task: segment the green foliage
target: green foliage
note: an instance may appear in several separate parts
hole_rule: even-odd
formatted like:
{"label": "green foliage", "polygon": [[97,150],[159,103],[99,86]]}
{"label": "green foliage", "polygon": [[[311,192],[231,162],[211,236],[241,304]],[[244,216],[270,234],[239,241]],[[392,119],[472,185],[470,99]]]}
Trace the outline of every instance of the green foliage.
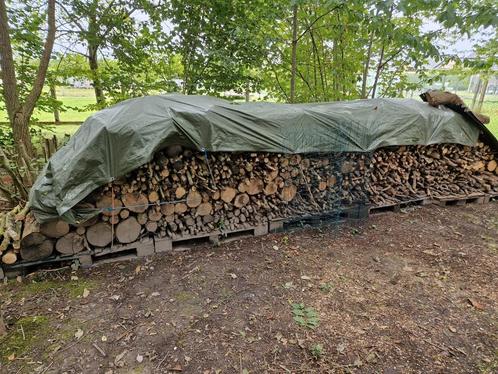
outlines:
{"label": "green foliage", "polygon": [[314,360],[320,360],[322,357],[324,353],[324,349],[322,345],[320,344],[313,344],[310,349],[310,353]]}
{"label": "green foliage", "polygon": [[320,321],[317,313],[314,309],[310,307],[305,307],[304,303],[294,303],[291,305],[292,309],[293,320],[300,326],[305,327],[312,329],[318,327]]}
{"label": "green foliage", "polygon": [[262,64],[266,51],[265,35],[271,28],[271,20],[275,7],[279,6],[263,0],[250,1],[238,0],[190,0],[186,1],[172,0],[169,4],[168,17],[173,23],[171,45],[173,51],[181,56],[183,68],[183,92],[188,93],[202,93],[219,94],[223,91],[232,90],[241,93],[248,87],[254,91],[259,87],[260,80],[257,70]]}
{"label": "green foliage", "polygon": [[[7,125],[0,124],[0,147],[1,147],[7,150],[13,150],[14,144],[14,140],[11,127]],[[29,128],[30,134],[33,138],[41,137],[43,129],[48,129],[48,127],[32,126]]]}
{"label": "green foliage", "polygon": [[333,288],[332,284],[328,282],[324,282],[326,283],[321,283],[319,286],[320,291],[324,293],[329,293]]}
{"label": "green foliage", "polygon": [[[14,64],[16,71],[18,94],[20,101],[24,102],[32,88],[43,49],[46,25],[46,11],[45,2],[38,0],[32,0],[25,2],[15,2],[8,7],[8,12],[10,36],[14,55]],[[46,91],[39,98],[37,104],[38,109],[46,111],[51,111],[54,105]],[[4,109],[3,100],[3,85],[0,85],[0,109]]]}
{"label": "green foliage", "polygon": [[[496,64],[498,5],[492,0],[462,2],[455,0],[440,1],[432,0],[331,0],[325,1],[303,0],[278,0],[270,2],[263,0],[172,0],[168,2],[155,2],[148,0],[70,0],[59,5],[58,47],[50,64],[47,84],[66,85],[69,79],[89,80],[102,89],[104,101],[77,109],[84,111],[93,110],[133,97],[181,90],[185,93],[224,95],[240,101],[246,91],[264,93],[269,100],[287,101],[290,92],[293,5],[298,8],[296,102],[325,101],[383,96],[395,97],[441,80],[444,72],[428,73],[428,66],[434,62],[444,64],[449,58],[440,54],[439,43],[450,35],[470,34],[477,30],[493,36],[487,44],[476,48],[476,58],[458,60],[457,67],[469,74],[490,72]],[[45,17],[41,0],[31,0],[26,3],[13,3],[9,8],[17,72],[21,83],[20,96],[25,95],[31,87],[43,44]],[[76,109],[60,100],[52,98],[45,89],[37,104],[37,113]],[[437,31],[426,31],[427,19],[438,26]]]}
{"label": "green foliage", "polygon": [[43,341],[46,336],[49,332],[49,319],[45,316],[31,316],[27,317],[23,317],[16,321],[11,330],[6,336],[0,339],[0,343],[2,347],[2,355],[0,359],[0,362],[4,364],[8,362],[8,357],[10,356],[14,358],[20,357],[26,354],[38,344]]}

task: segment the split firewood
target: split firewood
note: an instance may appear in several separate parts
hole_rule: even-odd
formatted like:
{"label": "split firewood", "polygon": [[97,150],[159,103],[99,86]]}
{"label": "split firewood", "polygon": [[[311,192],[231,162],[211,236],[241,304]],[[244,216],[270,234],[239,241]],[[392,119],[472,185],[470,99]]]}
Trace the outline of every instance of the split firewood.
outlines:
{"label": "split firewood", "polygon": [[2,262],[8,265],[14,264],[17,260],[17,257],[16,253],[12,250],[7,250],[9,251],[5,251],[2,256]]}
{"label": "split firewood", "polygon": [[146,211],[148,206],[148,200],[146,196],[141,193],[135,193],[128,193],[124,194],[121,199],[124,206],[130,211],[136,213],[142,213]]}
{"label": "split firewood", "polygon": [[187,200],[187,206],[190,208],[195,208],[201,204],[202,202],[202,196],[199,192],[194,189],[188,193]]}
{"label": "split firewood", "polygon": [[34,261],[41,260],[51,255],[53,251],[54,247],[54,241],[51,239],[44,239],[41,243],[34,245],[28,246],[22,245],[20,250],[20,254],[23,260],[30,261]]}
{"label": "split firewood", "polygon": [[61,219],[57,219],[40,225],[40,232],[46,236],[52,238],[58,238],[63,236],[67,234],[70,229],[69,224]]}
{"label": "split firewood", "polygon": [[120,208],[121,208],[123,204],[121,200],[119,199],[113,198],[112,196],[108,195],[104,195],[97,201],[96,206],[98,209],[102,209],[102,214],[106,216],[110,216],[119,214]]}
{"label": "split firewood", "polygon": [[487,144],[480,143],[473,147],[450,144],[423,146],[404,146],[379,149],[371,154],[342,153],[299,155],[260,153],[210,153],[208,167],[204,154],[177,146],[158,152],[151,161],[119,179],[96,190],[75,208],[91,212],[98,208],[101,212],[88,221],[69,226],[61,219],[39,225],[25,208],[16,207],[16,214],[0,215],[0,252],[6,261],[33,260],[52,255],[53,249],[62,254],[74,254],[87,248],[109,247],[115,234],[116,243],[132,243],[144,235],[174,238],[208,233],[217,230],[231,231],[250,225],[260,225],[273,219],[336,211],[344,206],[360,204],[385,205],[413,199],[493,193],[498,193],[498,176],[497,157]]}
{"label": "split firewood", "polygon": [[141,225],[137,221],[135,217],[130,217],[119,223],[116,229],[116,239],[121,243],[131,243],[137,240],[141,230]]}
{"label": "split firewood", "polygon": [[112,233],[112,229],[110,224],[103,222],[101,222],[89,227],[86,232],[86,237],[89,244],[93,246],[100,247],[104,247],[110,244],[113,238]]}
{"label": "split firewood", "polygon": [[85,246],[83,236],[78,234],[77,232],[71,232],[65,235],[58,239],[55,245],[55,249],[61,254],[70,255],[78,253],[84,250]]}
{"label": "split firewood", "polygon": [[221,192],[220,196],[223,201],[227,203],[229,203],[233,200],[237,193],[237,190],[233,188],[229,187],[225,187]]}

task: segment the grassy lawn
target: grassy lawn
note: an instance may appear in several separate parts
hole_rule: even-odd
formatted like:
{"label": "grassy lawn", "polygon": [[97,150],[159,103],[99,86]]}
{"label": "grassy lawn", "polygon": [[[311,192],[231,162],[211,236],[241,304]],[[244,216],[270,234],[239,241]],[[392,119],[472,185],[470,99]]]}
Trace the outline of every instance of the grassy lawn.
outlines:
{"label": "grassy lawn", "polygon": [[[482,113],[490,117],[491,121],[487,126],[496,137],[498,137],[498,95],[486,95],[485,100],[483,104]],[[456,93],[464,100],[466,104],[470,106],[472,101],[473,94],[465,91]]]}
{"label": "grassy lawn", "polygon": [[[61,121],[79,121],[83,122],[87,117],[94,113],[92,110],[78,111],[87,106],[95,103],[95,98],[93,89],[89,89],[65,87],[59,87],[57,90],[58,99],[63,102],[65,110],[60,113]],[[487,95],[483,106],[482,113],[491,117],[491,123],[487,126],[498,138],[498,95]],[[78,126],[72,125],[62,125],[58,126],[53,126],[49,129],[43,131],[48,134],[55,133],[61,137],[65,134],[72,134],[77,130]],[[35,111],[34,116],[40,121],[44,122],[53,121],[53,114],[39,111]],[[456,93],[463,98],[467,105],[470,105],[472,101],[472,93],[461,91]],[[0,121],[7,121],[6,114],[4,111],[0,111]]]}
{"label": "grassy lawn", "polygon": [[[64,108],[60,113],[60,117],[61,121],[78,121],[82,122],[95,111],[92,110],[86,111],[78,111],[90,104],[95,104],[95,97],[93,89],[88,89],[65,87],[60,87],[56,89],[58,98],[63,104]],[[55,121],[52,113],[43,112],[36,109],[33,116],[42,122]],[[5,111],[0,111],[0,121],[7,121],[7,115]]]}

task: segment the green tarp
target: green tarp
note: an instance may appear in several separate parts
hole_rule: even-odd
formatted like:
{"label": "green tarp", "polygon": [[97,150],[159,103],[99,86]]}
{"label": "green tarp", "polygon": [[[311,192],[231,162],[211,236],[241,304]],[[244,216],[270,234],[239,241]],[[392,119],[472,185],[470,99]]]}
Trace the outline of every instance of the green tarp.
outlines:
{"label": "green tarp", "polygon": [[204,149],[209,152],[226,151],[259,151],[285,153],[339,152],[370,152],[383,146],[446,143],[473,145],[477,141],[479,130],[460,115],[448,109],[436,109],[423,102],[409,99],[379,99],[313,104],[234,103],[215,98],[202,96],[162,95],[127,100],[97,113],[88,118],[71,138],[49,161],[31,189],[30,205],[37,219],[41,222],[60,217],[73,224],[90,213],[72,208],[95,189],[125,174],[149,161],[157,150],[172,144],[179,144],[199,150]]}

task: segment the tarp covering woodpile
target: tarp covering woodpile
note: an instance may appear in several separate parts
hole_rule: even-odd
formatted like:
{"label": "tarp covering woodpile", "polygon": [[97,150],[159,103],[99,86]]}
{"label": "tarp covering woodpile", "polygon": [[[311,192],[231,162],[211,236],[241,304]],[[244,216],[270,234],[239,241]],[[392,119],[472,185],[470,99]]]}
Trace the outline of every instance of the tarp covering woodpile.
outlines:
{"label": "tarp covering woodpile", "polygon": [[454,143],[464,145],[475,145],[479,135],[479,129],[459,114],[447,108],[437,109],[419,101],[408,99],[379,99],[310,104],[234,103],[215,98],[202,96],[164,95],[127,100],[97,113],[87,119],[64,147],[59,150],[49,161],[31,189],[30,206],[38,221],[45,222],[60,217],[70,223],[75,223],[90,213],[72,208],[97,188],[133,170],[151,160],[155,152],[169,145],[177,144],[194,149],[212,152],[274,152],[279,153],[370,152],[382,147],[401,145],[424,145],[444,143]]}

